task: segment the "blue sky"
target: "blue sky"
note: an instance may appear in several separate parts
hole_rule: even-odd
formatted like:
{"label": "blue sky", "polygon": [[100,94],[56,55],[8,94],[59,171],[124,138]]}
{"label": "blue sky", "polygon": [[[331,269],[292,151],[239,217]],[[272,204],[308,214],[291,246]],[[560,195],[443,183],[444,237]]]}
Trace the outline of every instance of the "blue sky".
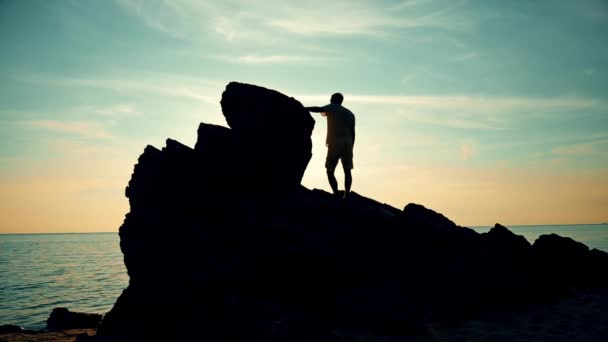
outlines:
{"label": "blue sky", "polygon": [[[324,105],[335,90],[345,94],[345,105],[357,115],[357,145],[355,149],[354,190],[399,207],[413,201],[434,208],[463,225],[569,223],[608,221],[608,43],[608,4],[604,1],[296,1],[132,1],[4,1],[0,1],[0,132],[5,142],[0,148],[0,231],[116,231],[129,206],[123,194],[135,161],[147,143],[161,147],[168,136],[194,146],[198,122],[225,124],[218,102],[226,83],[235,80],[274,88],[300,100],[304,105]],[[305,186],[328,189],[323,171],[325,122],[319,115],[313,137],[313,158],[304,179]]]}

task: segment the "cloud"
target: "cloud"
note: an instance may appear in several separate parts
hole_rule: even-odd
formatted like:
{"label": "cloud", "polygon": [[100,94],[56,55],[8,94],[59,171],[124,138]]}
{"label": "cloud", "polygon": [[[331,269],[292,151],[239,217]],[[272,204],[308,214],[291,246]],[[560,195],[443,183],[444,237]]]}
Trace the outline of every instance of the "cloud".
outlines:
{"label": "cloud", "polygon": [[[575,113],[581,110],[603,110],[608,108],[608,100],[570,96],[546,97],[521,97],[429,95],[425,96],[345,94],[345,101],[346,106],[366,107],[412,121],[455,128],[489,130],[505,130],[510,129],[509,123],[514,119],[522,116],[554,118],[556,113]],[[221,81],[158,73],[143,73],[135,76],[129,75],[118,75],[112,78],[76,78],[47,75],[35,75],[25,79],[32,82],[73,87],[90,87],[107,89],[122,93],[145,93],[193,100],[218,106],[225,83]],[[236,63],[258,64],[295,63],[307,60],[308,56],[286,55],[245,55],[232,60]],[[120,104],[102,108],[88,108],[93,112],[102,115],[119,117],[137,114],[137,108],[128,104]],[[281,89],[304,103],[327,103],[328,95],[299,93],[288,89]],[[273,88],[280,89],[282,85],[277,85]]]}
{"label": "cloud", "polygon": [[[488,97],[437,95],[439,96],[413,96],[391,95],[378,95],[348,94],[345,94],[345,101],[356,103],[375,104],[410,105],[431,108],[442,108],[446,109],[463,108],[488,109],[497,108],[502,110],[505,109],[524,108],[531,109],[556,109],[560,108],[569,109],[579,109],[603,106],[608,106],[608,102],[591,98],[573,97],[566,96],[562,97]],[[327,95],[308,95],[304,94],[297,97],[300,99],[309,100],[327,100]]]}
{"label": "cloud", "polygon": [[590,144],[575,144],[577,145],[573,145],[556,148],[552,150],[553,155],[554,154],[561,155],[578,155],[591,154],[593,151],[593,146]]}
{"label": "cloud", "polygon": [[479,53],[478,53],[474,51],[471,52],[457,56],[452,59],[455,61],[465,61],[478,58],[479,57]]}
{"label": "cloud", "polygon": [[119,104],[110,106],[102,107],[97,107],[87,106],[74,109],[77,111],[83,111],[90,112],[104,116],[116,118],[121,117],[127,117],[140,116],[141,112],[138,111],[134,105],[126,104]]}
{"label": "cloud", "polygon": [[312,56],[290,55],[260,55],[250,54],[236,57],[230,57],[226,56],[220,57],[221,59],[232,63],[247,64],[285,64],[292,63],[323,62],[338,61],[342,59],[335,57]]}
{"label": "cloud", "polygon": [[174,38],[183,39],[187,36],[187,28],[181,19],[185,14],[184,10],[179,1],[145,0],[147,1],[133,0],[115,0],[121,5],[130,13],[139,18],[149,27]]}
{"label": "cloud", "polygon": [[299,4],[290,9],[291,15],[278,19],[270,20],[269,26],[288,32],[301,35],[382,35],[391,30],[426,28],[436,28],[450,30],[460,30],[466,27],[466,21],[460,20],[449,12],[454,6],[448,6],[438,9],[413,11],[411,8],[426,4],[422,2],[409,2],[405,7],[383,6],[371,2],[335,1],[327,3],[323,1],[310,3],[306,6]]}
{"label": "cloud", "polygon": [[325,35],[329,36],[344,35],[382,35],[392,30],[424,28],[437,28],[445,30],[461,30],[471,26],[470,20],[456,15],[454,9],[465,3],[461,1],[438,5],[427,1],[409,1],[394,5],[386,5],[371,1],[338,0],[329,2],[320,0],[301,2],[289,2],[274,0],[261,2],[245,1],[230,1],[214,2],[189,0],[157,1],[118,0],[125,10],[140,18],[148,27],[175,38],[196,37],[205,32],[213,32],[226,41],[247,40],[277,40],[277,31],[284,34],[300,36]]}
{"label": "cloud", "polygon": [[[45,74],[28,75],[20,78],[23,80],[34,83],[56,85],[70,87],[91,87],[111,90],[122,93],[133,92],[144,92],[205,102],[216,105],[219,101],[218,94],[221,94],[225,84],[211,80],[160,73],[138,73],[137,76],[129,75],[118,75],[112,78],[78,77],[68,77]],[[102,111],[126,114],[130,111],[134,115],[134,108],[127,105],[118,105],[117,107],[108,109],[102,109]]]}
{"label": "cloud", "polygon": [[397,111],[404,118],[411,121],[439,126],[466,129],[491,130],[506,130],[511,128],[506,126],[506,122],[496,120],[490,115],[479,114],[475,115],[456,113],[427,113],[415,111],[405,111],[397,109]]}
{"label": "cloud", "polygon": [[80,135],[84,137],[102,139],[110,138],[111,134],[105,130],[103,126],[100,123],[88,121],[68,121],[46,120],[28,120],[19,122],[22,126],[36,128],[50,131]]}
{"label": "cloud", "polygon": [[[508,122],[524,113],[528,116],[535,115],[545,115],[553,119],[558,111],[572,112],[576,110],[591,109],[603,109],[608,108],[608,102],[591,98],[571,97],[549,97],[545,98],[525,97],[486,97],[464,96],[414,96],[345,94],[345,106],[369,106],[391,114],[397,114],[402,118],[412,121],[456,128],[495,130],[503,130],[510,129]],[[328,95],[296,95],[297,99],[306,103],[324,103],[328,101]]]}

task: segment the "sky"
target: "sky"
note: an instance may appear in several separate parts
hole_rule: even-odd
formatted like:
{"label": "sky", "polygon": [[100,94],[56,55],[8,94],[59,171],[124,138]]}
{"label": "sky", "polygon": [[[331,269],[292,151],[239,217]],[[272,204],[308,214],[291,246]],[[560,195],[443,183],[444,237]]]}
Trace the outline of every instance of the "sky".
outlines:
{"label": "sky", "polygon": [[[130,207],[123,193],[139,155],[148,144],[161,148],[168,137],[194,147],[199,122],[226,125],[219,103],[223,89],[232,80],[273,88],[311,106],[326,105],[332,92],[344,93],[344,105],[357,115],[357,140],[354,151],[353,190],[401,209],[410,201],[430,207],[463,226],[598,223],[608,221],[608,3],[604,1],[465,1],[366,1],[352,0],[318,1],[90,0],[56,1],[0,0],[0,170],[0,233],[117,231]],[[329,190],[324,170],[326,121],[315,113],[316,126],[313,135],[313,156],[302,182],[306,187]],[[337,177],[342,182],[342,172],[338,166]]]}

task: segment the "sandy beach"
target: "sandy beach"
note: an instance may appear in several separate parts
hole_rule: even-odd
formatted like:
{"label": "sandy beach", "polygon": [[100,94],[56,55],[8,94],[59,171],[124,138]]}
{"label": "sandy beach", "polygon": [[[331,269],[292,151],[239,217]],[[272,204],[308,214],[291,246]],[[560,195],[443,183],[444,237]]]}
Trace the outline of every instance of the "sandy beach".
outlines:
{"label": "sandy beach", "polygon": [[0,334],[0,341],[5,342],[27,342],[31,341],[42,342],[70,342],[75,341],[78,335],[85,333],[90,336],[94,336],[96,332],[96,329],[72,329],[68,330],[51,332],[38,332],[34,333],[26,332],[20,333]]}

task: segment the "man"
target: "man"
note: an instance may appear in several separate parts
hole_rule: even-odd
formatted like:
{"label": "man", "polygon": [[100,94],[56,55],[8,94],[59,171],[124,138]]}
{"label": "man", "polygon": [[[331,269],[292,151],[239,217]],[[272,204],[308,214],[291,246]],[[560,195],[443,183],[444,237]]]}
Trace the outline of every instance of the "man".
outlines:
{"label": "man", "polygon": [[353,149],[355,138],[355,116],[350,110],[342,106],[343,98],[343,94],[336,93],[331,96],[330,103],[323,107],[306,107],[305,109],[311,112],[318,112],[327,117],[327,134],[326,143],[328,150],[325,165],[329,182],[333,192],[335,195],[339,195],[337,181],[334,174],[335,169],[339,159],[341,161],[345,175],[345,185],[344,198],[346,199],[349,195],[352,183],[352,177],[351,170],[353,167]]}

